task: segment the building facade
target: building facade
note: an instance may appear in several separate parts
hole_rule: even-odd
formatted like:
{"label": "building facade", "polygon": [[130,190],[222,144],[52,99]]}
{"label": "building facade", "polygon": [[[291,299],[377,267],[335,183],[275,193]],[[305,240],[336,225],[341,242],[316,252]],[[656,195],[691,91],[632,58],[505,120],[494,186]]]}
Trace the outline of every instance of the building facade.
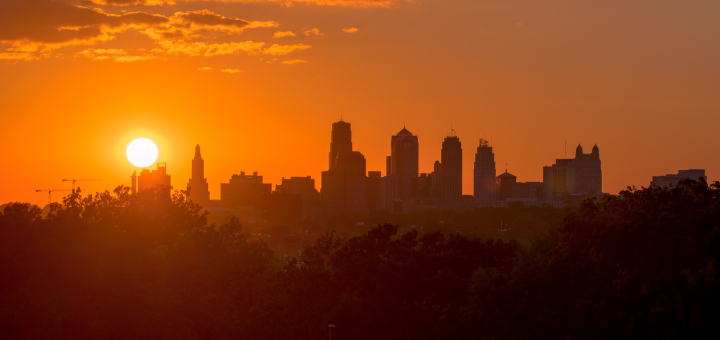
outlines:
{"label": "building facade", "polygon": [[661,187],[665,187],[676,186],[679,181],[683,179],[689,179],[700,182],[702,179],[707,183],[707,177],[704,169],[690,169],[688,170],[679,170],[677,174],[668,174],[664,176],[653,176],[652,178],[651,185],[655,185]]}
{"label": "building facade", "polygon": [[452,130],[442,143],[441,160],[443,176],[442,183],[443,191],[442,200],[446,202],[458,202],[462,200],[462,150],[461,143],[454,130]]}
{"label": "building facade", "polygon": [[387,175],[397,175],[398,179],[398,186],[399,194],[401,199],[409,199],[412,195],[412,180],[418,177],[419,173],[419,146],[418,137],[414,135],[404,127],[398,134],[391,137],[391,142],[390,171]]}
{"label": "building facade", "polygon": [[310,175],[306,177],[292,177],[288,179],[283,177],[280,184],[276,186],[275,192],[287,194],[296,194],[301,195],[302,208],[301,219],[307,219],[312,217],[315,208],[319,206],[320,193],[315,186],[315,179],[312,179]]}
{"label": "building facade", "polygon": [[595,145],[590,154],[584,154],[581,145],[578,145],[574,159],[556,159],[555,165],[543,167],[543,200],[550,201],[561,201],[566,200],[572,195],[590,195],[602,192],[602,176],[601,163],[599,153],[599,148]]}
{"label": "building facade", "polygon": [[475,207],[493,207],[496,199],[496,186],[495,182],[496,174],[496,169],[493,150],[487,140],[481,139],[475,156],[474,169],[474,183],[473,190]]}
{"label": "building facade", "polygon": [[171,183],[171,175],[167,174],[166,163],[157,163],[156,170],[142,169],[139,176],[137,176],[137,185],[138,191],[153,188],[159,186],[165,188],[169,194],[172,188]]}

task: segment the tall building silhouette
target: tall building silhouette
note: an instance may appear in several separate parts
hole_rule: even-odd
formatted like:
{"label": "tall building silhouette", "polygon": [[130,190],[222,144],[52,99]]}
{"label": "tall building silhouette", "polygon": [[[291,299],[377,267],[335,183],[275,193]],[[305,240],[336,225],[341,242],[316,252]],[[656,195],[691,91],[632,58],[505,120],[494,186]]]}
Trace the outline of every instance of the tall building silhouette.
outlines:
{"label": "tall building silhouette", "polygon": [[192,174],[187,186],[190,198],[193,202],[204,206],[208,204],[210,200],[209,191],[209,186],[205,177],[204,176],[204,161],[201,155],[199,143],[195,148],[195,155],[192,161]]}
{"label": "tall building silhouette", "polygon": [[414,135],[404,127],[398,134],[391,137],[391,141],[390,172],[386,175],[397,175],[398,179],[398,192],[401,199],[407,199],[411,197],[412,193],[412,183],[413,179],[418,177],[419,173],[419,148],[418,137]]}
{"label": "tall building silhouette", "polygon": [[383,194],[382,185],[382,177],[380,171],[368,171],[368,175],[366,179],[365,193],[366,199],[366,205],[369,211],[374,211],[382,209],[382,198]]}
{"label": "tall building silhouette", "polygon": [[443,192],[443,200],[447,202],[458,202],[462,200],[462,152],[461,143],[454,130],[452,130],[442,143],[441,160],[443,176],[442,182]]}
{"label": "tall building silhouette", "polygon": [[292,177],[288,179],[283,177],[281,184],[277,185],[275,191],[279,193],[294,194],[298,194],[302,196],[302,219],[312,218],[314,209],[319,205],[319,200],[320,194],[315,187],[315,179],[312,179],[310,175],[306,177]]}
{"label": "tall building silhouette", "polygon": [[495,182],[496,174],[496,169],[493,151],[487,140],[481,139],[475,156],[474,169],[474,207],[493,207],[496,199],[496,186]]}
{"label": "tall building silhouette", "polygon": [[601,163],[599,153],[599,148],[595,145],[590,154],[584,154],[581,145],[578,145],[574,159],[556,159],[555,165],[543,167],[543,196],[545,201],[561,201],[566,200],[572,195],[593,194],[602,192],[602,176]]}
{"label": "tall building silhouette", "polygon": [[329,170],[322,173],[321,202],[323,213],[327,215],[334,215],[346,210],[361,213],[366,212],[365,186],[366,182],[366,161],[362,153],[352,150],[350,123],[342,121],[333,124],[331,139],[330,163]]}
{"label": "tall building silhouette", "polygon": [[137,185],[138,191],[140,191],[154,187],[159,186],[164,186],[166,190],[170,193],[171,189],[171,175],[167,174],[166,163],[157,163],[156,170],[142,169],[141,173],[137,177]]}
{"label": "tall building silhouette", "polygon": [[333,169],[337,158],[338,154],[342,152],[353,152],[352,144],[351,127],[350,123],[345,122],[342,120],[332,124],[331,139],[329,158],[329,169]]}

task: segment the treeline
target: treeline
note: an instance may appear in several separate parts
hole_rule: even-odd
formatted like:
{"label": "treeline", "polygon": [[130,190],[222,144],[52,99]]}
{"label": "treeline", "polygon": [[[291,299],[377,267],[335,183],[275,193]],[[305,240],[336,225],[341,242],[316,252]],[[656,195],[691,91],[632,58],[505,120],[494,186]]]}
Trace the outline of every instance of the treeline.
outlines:
{"label": "treeline", "polygon": [[0,339],[326,339],[331,329],[333,339],[496,339],[717,338],[720,334],[720,295],[717,260],[720,255],[720,185],[686,181],[673,188],[628,189],[618,197],[606,197],[565,211],[559,225],[528,245],[438,231],[419,234],[417,228],[401,234],[393,223],[381,224],[360,237],[342,238],[330,232],[296,259],[281,263],[262,243],[250,242],[235,219],[221,226],[209,225],[199,206],[188,202],[182,192],[169,196],[146,190],[135,196],[126,188],[85,197],[76,192],[42,218],[39,208],[19,203],[7,206],[0,217]]}

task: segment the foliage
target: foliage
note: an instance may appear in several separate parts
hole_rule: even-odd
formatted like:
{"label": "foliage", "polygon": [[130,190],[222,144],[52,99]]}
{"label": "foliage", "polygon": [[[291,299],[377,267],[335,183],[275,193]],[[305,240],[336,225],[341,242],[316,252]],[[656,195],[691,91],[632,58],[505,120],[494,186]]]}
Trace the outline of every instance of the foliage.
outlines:
{"label": "foliage", "polygon": [[[334,324],[334,339],[376,339],[717,338],[720,332],[714,321],[720,316],[717,261],[720,255],[720,185],[686,181],[673,188],[628,189],[617,196],[584,202],[580,207],[566,210],[555,229],[558,209],[515,206],[505,209],[481,209],[466,213],[396,216],[378,213],[367,218],[401,218],[391,222],[414,223],[413,219],[424,218],[423,232],[413,228],[401,233],[397,223],[382,223],[359,238],[328,232],[296,259],[281,263],[266,246],[244,235],[236,219],[219,226],[207,224],[207,216],[181,192],[154,190],[133,194],[126,187],[85,197],[74,191],[61,205],[53,205],[44,219],[38,207],[20,203],[6,205],[0,217],[0,337],[11,339],[57,338],[90,339],[164,338],[187,339],[322,339],[328,336],[328,324]],[[516,242],[469,237],[495,225],[501,220],[537,236],[527,248]],[[339,216],[333,223],[349,226],[356,216]],[[288,228],[275,228],[272,234],[286,234]]]}

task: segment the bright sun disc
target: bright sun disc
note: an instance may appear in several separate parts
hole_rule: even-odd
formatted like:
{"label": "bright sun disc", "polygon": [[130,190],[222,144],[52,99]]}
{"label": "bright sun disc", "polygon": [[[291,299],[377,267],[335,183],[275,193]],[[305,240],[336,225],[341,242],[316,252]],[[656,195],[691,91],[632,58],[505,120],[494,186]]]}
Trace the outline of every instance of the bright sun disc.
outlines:
{"label": "bright sun disc", "polygon": [[151,140],[144,138],[140,138],[132,141],[127,147],[126,154],[129,161],[134,165],[138,167],[146,167],[151,165],[157,160],[158,154],[158,148]]}

